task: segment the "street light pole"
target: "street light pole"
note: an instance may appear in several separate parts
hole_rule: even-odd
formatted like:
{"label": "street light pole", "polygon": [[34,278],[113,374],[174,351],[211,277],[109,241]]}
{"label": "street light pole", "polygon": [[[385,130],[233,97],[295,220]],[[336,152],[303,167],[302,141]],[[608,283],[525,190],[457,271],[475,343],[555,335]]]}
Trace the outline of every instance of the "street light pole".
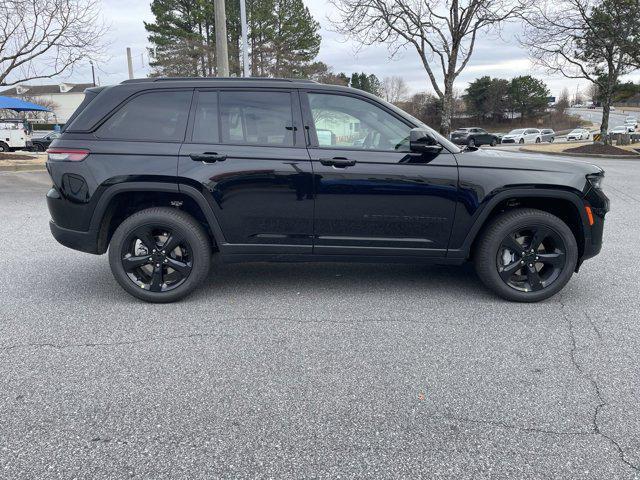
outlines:
{"label": "street light pole", "polygon": [[91,69],[92,73],[92,83],[94,87],[96,86],[95,75],[95,73],[93,61],[90,60]]}
{"label": "street light pole", "polygon": [[225,9],[225,0],[214,0],[214,14],[216,41],[216,53],[217,75],[219,77],[229,77],[229,68],[227,42],[226,16]]}
{"label": "street light pole", "polygon": [[240,0],[240,8],[241,30],[242,42],[243,50],[242,48],[243,66],[243,77],[250,77],[249,67],[248,52],[248,39],[247,30],[246,9],[245,0]]}

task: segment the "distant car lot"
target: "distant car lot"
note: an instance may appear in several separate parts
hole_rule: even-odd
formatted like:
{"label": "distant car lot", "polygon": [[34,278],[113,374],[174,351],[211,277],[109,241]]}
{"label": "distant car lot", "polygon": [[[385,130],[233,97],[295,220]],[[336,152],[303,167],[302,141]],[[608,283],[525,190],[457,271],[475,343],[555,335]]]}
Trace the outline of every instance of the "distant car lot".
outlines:
{"label": "distant car lot", "polygon": [[538,305],[505,303],[484,290],[470,269],[386,265],[276,264],[216,265],[206,285],[185,303],[149,306],[122,294],[103,259],[63,248],[49,235],[44,197],[50,183],[45,173],[0,174],[0,207],[4,215],[0,236],[0,406],[0,468],[5,478],[302,477],[403,477],[426,471],[432,478],[635,478],[640,462],[640,404],[637,399],[640,339],[637,234],[640,228],[640,161],[597,160],[606,170],[605,190],[612,200],[602,254],[585,265],[559,296]]}

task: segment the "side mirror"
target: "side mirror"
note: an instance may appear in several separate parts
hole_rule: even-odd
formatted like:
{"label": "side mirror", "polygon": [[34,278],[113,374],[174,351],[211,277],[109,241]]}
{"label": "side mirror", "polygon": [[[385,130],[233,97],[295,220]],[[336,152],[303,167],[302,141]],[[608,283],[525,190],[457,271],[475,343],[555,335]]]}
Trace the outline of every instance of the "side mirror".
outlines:
{"label": "side mirror", "polygon": [[430,133],[426,130],[418,128],[410,129],[410,152],[436,154],[440,153],[443,148]]}

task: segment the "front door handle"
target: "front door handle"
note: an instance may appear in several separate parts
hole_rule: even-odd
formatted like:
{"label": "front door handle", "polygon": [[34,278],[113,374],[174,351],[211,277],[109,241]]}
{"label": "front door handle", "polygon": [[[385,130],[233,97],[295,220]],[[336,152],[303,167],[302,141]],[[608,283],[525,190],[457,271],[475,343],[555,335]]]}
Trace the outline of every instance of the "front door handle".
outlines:
{"label": "front door handle", "polygon": [[332,166],[338,168],[345,168],[350,166],[354,166],[356,164],[356,160],[352,159],[349,159],[345,157],[335,157],[331,158],[320,158],[320,163],[325,166]]}
{"label": "front door handle", "polygon": [[226,160],[228,156],[218,154],[215,152],[206,152],[201,154],[189,154],[190,158],[195,161],[200,161],[206,163],[213,163]]}

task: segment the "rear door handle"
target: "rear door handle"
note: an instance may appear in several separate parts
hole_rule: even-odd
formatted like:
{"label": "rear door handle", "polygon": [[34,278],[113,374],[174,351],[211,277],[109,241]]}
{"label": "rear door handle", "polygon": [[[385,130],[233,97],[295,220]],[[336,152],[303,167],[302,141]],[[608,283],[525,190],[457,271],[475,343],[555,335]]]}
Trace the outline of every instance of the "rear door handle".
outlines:
{"label": "rear door handle", "polygon": [[320,163],[325,166],[333,166],[337,168],[345,168],[350,166],[354,166],[356,164],[356,160],[352,159],[349,159],[345,157],[335,157],[331,158],[320,158]]}
{"label": "rear door handle", "polygon": [[206,163],[213,163],[226,160],[228,156],[224,155],[218,154],[214,152],[207,152],[200,154],[189,154],[190,158],[195,161],[200,161]]}

